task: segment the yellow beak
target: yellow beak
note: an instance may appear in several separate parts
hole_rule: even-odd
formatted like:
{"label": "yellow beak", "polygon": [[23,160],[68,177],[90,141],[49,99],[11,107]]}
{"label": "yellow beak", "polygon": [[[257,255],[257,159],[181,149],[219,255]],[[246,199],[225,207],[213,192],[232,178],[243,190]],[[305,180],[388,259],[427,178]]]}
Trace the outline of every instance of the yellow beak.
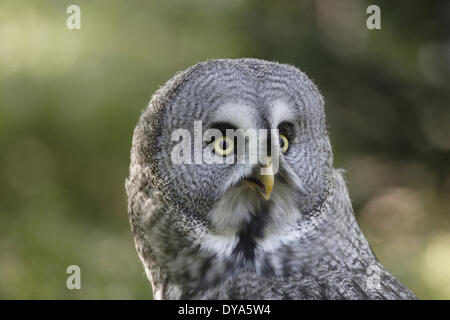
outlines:
{"label": "yellow beak", "polygon": [[270,158],[269,158],[265,166],[261,167],[257,180],[258,181],[245,180],[246,183],[252,187],[256,187],[256,188],[260,193],[265,200],[269,200],[271,195],[272,190],[274,185],[274,175],[273,171],[272,162]]}
{"label": "yellow beak", "polygon": [[261,194],[265,200],[269,200],[274,184],[274,175],[273,170],[272,163],[271,159],[268,159],[268,163],[262,168],[259,176],[259,180],[260,180],[264,187],[263,189],[259,189],[261,193]]}

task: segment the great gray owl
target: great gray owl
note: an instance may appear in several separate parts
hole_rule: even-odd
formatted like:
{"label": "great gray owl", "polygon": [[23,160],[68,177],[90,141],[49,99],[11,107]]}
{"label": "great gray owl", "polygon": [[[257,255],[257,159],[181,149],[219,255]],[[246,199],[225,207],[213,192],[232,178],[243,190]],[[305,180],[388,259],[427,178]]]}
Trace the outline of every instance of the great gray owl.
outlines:
{"label": "great gray owl", "polygon": [[[199,63],[176,75],[156,92],[135,128],[131,153],[130,175],[126,182],[129,217],[137,251],[152,285],[155,298],[164,299],[414,299],[414,295],[378,262],[356,222],[346,186],[340,171],[333,168],[333,156],[326,128],[323,98],[316,87],[306,75],[293,66],[253,59],[221,59]],[[258,135],[256,144],[265,146],[257,156],[257,164],[246,161],[205,161],[237,157],[236,136],[228,138],[229,128],[241,133],[250,128],[268,130],[266,135]],[[192,139],[184,137],[195,152],[183,151],[185,159],[196,158],[195,147],[203,159],[174,163],[173,149],[184,139],[172,136],[179,128],[192,133]],[[195,121],[201,122],[201,130],[218,129],[223,136],[199,142],[195,139]],[[277,159],[277,170],[271,170],[271,159]],[[244,145],[244,159],[250,158],[245,153],[251,149]]]}

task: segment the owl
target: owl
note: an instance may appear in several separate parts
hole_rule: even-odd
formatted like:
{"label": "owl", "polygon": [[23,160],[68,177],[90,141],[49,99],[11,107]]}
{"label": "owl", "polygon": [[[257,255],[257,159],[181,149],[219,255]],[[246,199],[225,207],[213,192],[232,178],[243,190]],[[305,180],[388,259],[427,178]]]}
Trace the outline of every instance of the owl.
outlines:
{"label": "owl", "polygon": [[134,128],[129,176],[126,181],[129,219],[138,255],[142,262],[156,299],[415,299],[415,295],[380,265],[356,222],[342,172],[333,167],[333,155],[327,131],[323,99],[317,88],[305,74],[291,65],[246,58],[211,60],[197,64],[177,74],[156,92]]}

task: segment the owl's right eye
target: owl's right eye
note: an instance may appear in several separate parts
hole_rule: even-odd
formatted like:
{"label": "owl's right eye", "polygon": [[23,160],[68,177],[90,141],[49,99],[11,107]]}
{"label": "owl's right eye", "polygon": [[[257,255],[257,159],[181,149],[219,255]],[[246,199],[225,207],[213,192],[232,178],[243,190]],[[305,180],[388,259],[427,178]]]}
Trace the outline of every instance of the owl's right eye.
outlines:
{"label": "owl's right eye", "polygon": [[214,144],[214,152],[219,155],[225,156],[229,154],[233,151],[234,147],[234,145],[233,141],[229,138],[225,136],[223,136],[215,141]]}

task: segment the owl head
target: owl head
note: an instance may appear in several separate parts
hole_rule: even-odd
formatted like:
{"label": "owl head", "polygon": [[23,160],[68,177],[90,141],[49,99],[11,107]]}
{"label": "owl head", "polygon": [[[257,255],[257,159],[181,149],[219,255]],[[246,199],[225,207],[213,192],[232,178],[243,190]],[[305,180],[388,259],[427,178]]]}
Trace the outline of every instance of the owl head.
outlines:
{"label": "owl head", "polygon": [[317,88],[306,75],[293,66],[253,59],[220,59],[197,64],[169,80],[153,97],[140,119],[134,133],[129,181],[181,215],[197,220],[216,232],[226,232],[236,230],[255,215],[270,216],[269,212],[277,212],[270,218],[281,222],[298,218],[299,214],[306,215],[327,196],[332,165],[332,153],[326,129],[323,100]]}

